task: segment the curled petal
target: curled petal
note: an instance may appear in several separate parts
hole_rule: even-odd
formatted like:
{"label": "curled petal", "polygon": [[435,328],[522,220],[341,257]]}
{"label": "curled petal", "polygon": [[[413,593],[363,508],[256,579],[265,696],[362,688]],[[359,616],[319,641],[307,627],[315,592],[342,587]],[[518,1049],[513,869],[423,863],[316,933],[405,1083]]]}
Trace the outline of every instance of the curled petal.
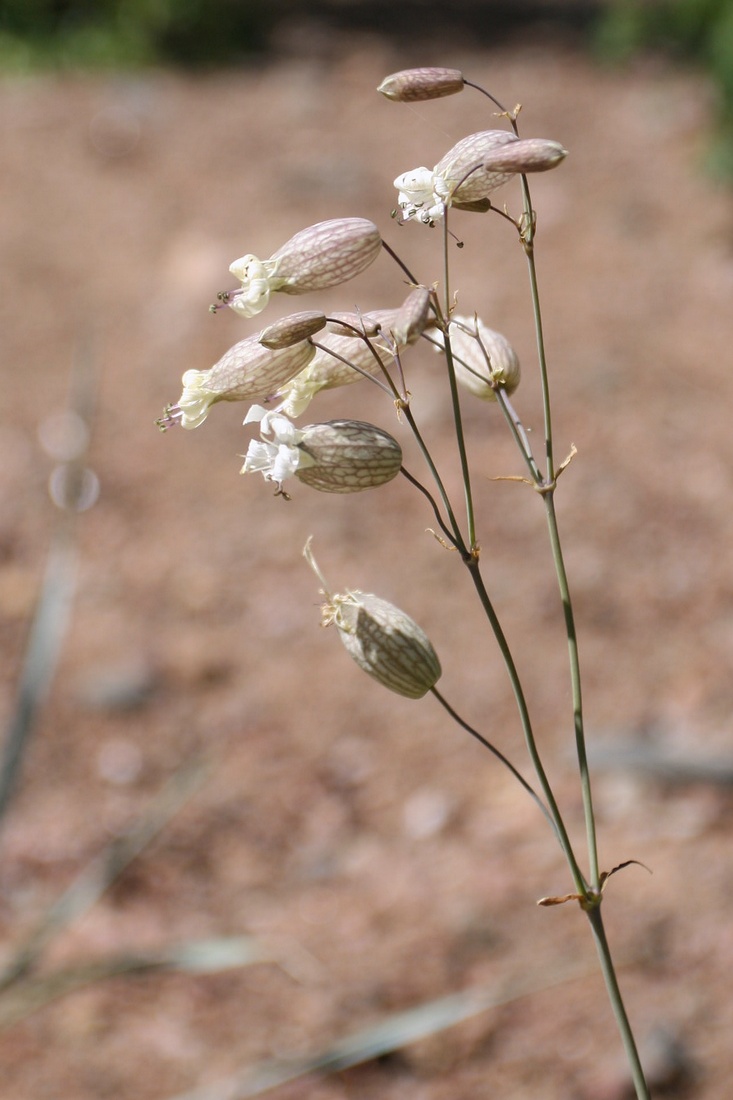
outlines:
{"label": "curled petal", "polygon": [[404,221],[414,219],[427,224],[432,224],[444,216],[444,202],[436,195],[434,173],[424,166],[402,174],[395,179],[394,184],[398,191],[398,206]]}
{"label": "curled petal", "polygon": [[278,412],[268,411],[257,405],[250,408],[244,420],[244,424],[260,422],[261,439],[250,441],[241,473],[260,472],[266,480],[273,481],[279,486],[287,479],[295,474],[301,463],[309,464],[311,460],[300,449],[299,445],[303,437],[303,431],[297,428],[284,416]]}
{"label": "curled petal", "polygon": [[229,270],[243,284],[240,289],[219,295],[223,302],[239,315],[247,318],[255,316],[264,310],[268,303],[273,286],[273,278],[276,266],[270,261],[262,261],[250,253],[231,264]]}

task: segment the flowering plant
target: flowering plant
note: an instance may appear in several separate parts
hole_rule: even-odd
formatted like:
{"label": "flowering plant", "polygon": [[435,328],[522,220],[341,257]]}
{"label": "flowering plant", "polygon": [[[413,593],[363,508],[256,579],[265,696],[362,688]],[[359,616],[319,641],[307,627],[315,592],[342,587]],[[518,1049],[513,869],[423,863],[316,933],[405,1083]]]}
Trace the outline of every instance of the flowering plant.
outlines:
{"label": "flowering plant", "polygon": [[[494,103],[504,126],[467,135],[452,146],[431,170],[423,166],[396,177],[398,223],[413,222],[434,231],[442,252],[443,279],[435,282],[416,276],[369,219],[355,217],[324,221],[300,231],[264,262],[249,254],[230,265],[242,289],[221,292],[216,309],[227,306],[246,319],[264,311],[272,293],[301,294],[330,288],[358,276],[382,254],[395,261],[411,288],[401,305],[350,314],[314,311],[290,315],[237,343],[210,371],[187,370],[180,400],[166,409],[159,427],[197,428],[217,401],[255,401],[243,423],[259,425],[260,439],[250,441],[241,472],[258,472],[275,485],[276,496],[291,499],[283,487],[288,478],[324,493],[352,493],[381,487],[401,474],[423,495],[438,527],[437,540],[465,567],[492,630],[514,694],[524,746],[535,775],[535,786],[527,781],[518,765],[464,720],[436,687],[441,675],[440,659],[430,640],[409,615],[377,595],[354,589],[332,595],[308,543],[304,554],[323,586],[323,625],[335,625],[347,652],[369,675],[394,692],[415,700],[431,693],[457,724],[487,748],[538,805],[566,859],[572,890],[539,900],[546,907],[575,901],[587,917],[639,1100],[650,1095],[618,983],[602,919],[603,892],[613,872],[600,869],[586,742],[576,628],[555,505],[558,482],[575,451],[558,463],[555,455],[549,378],[534,257],[538,218],[531,199],[528,176],[557,168],[568,154],[560,143],[552,139],[519,137],[518,108],[507,112],[493,96],[452,69],[423,68],[392,74],[378,88],[389,100],[410,102],[440,98],[473,88]],[[472,485],[474,474],[462,403],[475,397],[493,404],[485,413],[503,418],[526,469],[522,481],[533,487],[544,509],[566,630],[572,703],[572,738],[577,758],[587,844],[587,867],[583,868],[546,771],[519,671],[483,576]],[[467,213],[493,215],[513,233],[526,259],[543,405],[543,448],[540,458],[511,399],[521,380],[520,360],[507,338],[474,313],[458,313],[448,280],[453,218]],[[406,375],[417,342],[429,343],[442,358],[454,436],[462,474],[463,502],[459,508],[442,477],[413,411]],[[404,467],[401,445],[389,431],[363,421],[340,419],[300,427],[293,424],[320,391],[361,382],[378,386],[389,399],[399,424],[411,431],[425,466],[425,482]],[[517,179],[522,211],[514,215],[494,204],[495,192]]]}

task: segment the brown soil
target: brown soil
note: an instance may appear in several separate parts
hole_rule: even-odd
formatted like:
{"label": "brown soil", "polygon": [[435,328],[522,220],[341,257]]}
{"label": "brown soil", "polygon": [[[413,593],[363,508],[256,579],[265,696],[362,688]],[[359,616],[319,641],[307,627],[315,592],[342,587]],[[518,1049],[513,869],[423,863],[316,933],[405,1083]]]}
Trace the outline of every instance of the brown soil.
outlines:
{"label": "brown soil", "polygon": [[[497,123],[476,94],[410,108],[387,103],[372,92],[384,73],[415,62],[371,42],[333,57],[197,79],[163,75],[6,81],[0,88],[0,287],[3,376],[0,483],[3,717],[10,717],[27,632],[57,515],[45,488],[54,465],[38,433],[67,403],[72,363],[87,355],[99,378],[89,462],[101,481],[100,501],[78,521],[79,574],[70,631],[1,836],[0,933],[8,961],[50,905],[102,849],[147,813],[168,778],[201,754],[209,774],[108,891],[47,946],[34,973],[225,936],[256,936],[276,960],[205,974],[165,971],[99,981],[26,1014],[0,1035],[2,1095],[13,1100],[159,1100],[204,1087],[201,1097],[245,1095],[218,1085],[264,1059],[314,1051],[396,1012],[465,988],[496,988],[505,1003],[390,1057],[329,1076],[300,1078],[271,1092],[279,1100],[448,1100],[501,1096],[519,1100],[619,1100],[624,1096],[622,1055],[585,920],[575,905],[538,909],[536,899],[572,889],[560,852],[532,803],[483,750],[449,722],[432,698],[415,703],[387,693],[352,665],[332,631],[319,631],[317,583],[300,556],[307,535],[333,587],[359,587],[395,601],[424,625],[443,660],[442,692],[526,771],[519,724],[499,656],[456,558],[424,532],[434,521],[424,502],[402,479],[370,495],[330,497],[297,485],[288,504],[258,478],[239,478],[243,406],[219,405],[198,431],[157,434],[152,421],[178,393],[182,370],[207,366],[258,323],[205,312],[238,254],[268,255],[298,228],[332,215],[372,216],[423,280],[440,279],[437,233],[388,221],[398,172],[435,161],[461,135]],[[695,762],[730,758],[733,702],[733,373],[730,366],[732,267],[730,197],[700,173],[710,103],[701,82],[657,67],[609,73],[574,55],[517,47],[510,52],[443,56],[511,105],[522,100],[524,133],[557,137],[572,153],[561,169],[537,179],[538,260],[552,373],[557,453],[580,452],[559,485],[558,504],[579,623],[589,733],[610,749],[595,779],[603,867],[642,860],[610,880],[604,910],[631,1017],[669,1095],[727,1097],[732,1068],[731,798],[727,784],[625,768],[619,750],[631,737]],[[490,478],[523,472],[495,407],[467,405],[485,575],[519,662],[543,750],[580,851],[583,843],[563,631],[539,498],[522,484]],[[530,311],[522,256],[504,222],[464,214],[453,279],[464,311],[475,310],[514,342],[525,365],[517,408],[542,438]],[[458,483],[443,380],[432,355],[415,352],[407,362],[416,411],[455,490]],[[366,384],[320,396],[312,414],[374,419],[404,438],[409,468],[419,463],[387,400]],[[330,309],[394,305],[404,293],[399,272],[385,260],[325,299]],[[275,302],[271,317],[315,300]]]}

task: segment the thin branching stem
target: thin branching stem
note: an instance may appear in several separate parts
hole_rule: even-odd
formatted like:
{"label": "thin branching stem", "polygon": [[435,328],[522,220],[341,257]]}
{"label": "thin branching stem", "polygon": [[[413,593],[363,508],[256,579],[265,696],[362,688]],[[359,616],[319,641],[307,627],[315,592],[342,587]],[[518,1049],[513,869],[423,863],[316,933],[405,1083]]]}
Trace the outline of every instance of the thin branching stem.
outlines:
{"label": "thin branching stem", "polygon": [[511,762],[501,751],[486,738],[466,722],[455,710],[434,686],[429,690],[456,723],[484,746],[504,765],[532,798],[543,814],[557,835],[557,826],[546,806],[535,791]]}
{"label": "thin branching stem", "polygon": [[566,858],[577,892],[583,896],[587,893],[588,887],[576,858],[559,808],[537,746],[527,703],[522,685],[512,652],[484,583],[478,560],[474,557],[467,564],[471,578],[499,647],[510,681],[518,710],[527,749],[553,821],[558,839]]}
{"label": "thin branching stem", "polygon": [[359,333],[358,335],[362,337],[388,379],[388,383],[384,382],[373,374],[348,359],[327,346],[312,339],[311,342],[315,348],[327,354],[378,386],[386,393],[393,397],[398,397],[399,393],[382,362],[368,338]]}
{"label": "thin branching stem", "polygon": [[590,869],[590,881],[593,888],[597,890],[600,884],[600,874],[595,819],[584,729],[581,678],[577,632],[569,585],[559,533],[554,500],[554,489],[543,494],[553,558],[555,564],[565,623],[569,658],[576,749],[583,801]]}
{"label": "thin branching stem", "polygon": [[382,241],[382,247],[400,268],[406,276],[410,283],[415,286],[419,285],[418,281],[404,262],[399,256],[383,238]]}
{"label": "thin branching stem", "polygon": [[462,415],[449,332],[451,311],[449,276],[449,245],[448,212],[447,207],[444,212],[443,225],[444,283],[444,347],[450,391],[452,410],[464,489],[467,526],[467,538],[470,551],[475,551],[477,546],[475,517],[471,485],[470,471],[462,422]]}
{"label": "thin branching stem", "polygon": [[531,479],[537,487],[543,483],[542,475],[533,454],[527,433],[505,390],[500,385],[496,391],[497,400],[508,424],[529,471]]}
{"label": "thin branching stem", "polygon": [[435,483],[441,500],[447,513],[452,531],[452,540],[464,559],[470,558],[470,546],[467,547],[444,484],[436,465],[419,429],[409,405],[405,405],[400,408],[402,414],[409,425],[411,430]]}
{"label": "thin branching stem", "polygon": [[602,919],[599,866],[595,820],[584,730],[580,666],[576,626],[554,502],[556,481],[549,382],[534,251],[536,221],[526,176],[521,176],[521,182],[524,206],[524,217],[520,235],[527,260],[536,336],[541,383],[545,431],[546,475],[542,490],[553,557],[565,620],[572,694],[574,729],[583,803],[589,859],[590,889],[585,893],[589,903],[583,906],[591,926],[608,995],[624,1047],[638,1100],[649,1100],[649,1091],[615,971]]}
{"label": "thin branching stem", "polygon": [[403,466],[400,469],[401,474],[420,492],[424,495],[430,504],[438,524],[445,537],[452,548],[456,549],[460,549],[455,537],[446,524],[442,517],[437,503],[428,489]]}
{"label": "thin branching stem", "polygon": [[524,225],[521,237],[527,260],[532,304],[534,316],[545,428],[545,449],[547,466],[543,494],[551,548],[563,610],[567,640],[572,696],[574,731],[582,794],[588,851],[590,884],[597,891],[599,887],[599,863],[595,819],[585,737],[578,641],[574,613],[559,531],[554,501],[556,482],[549,380],[534,252],[535,219],[527,178],[521,176],[524,207]]}
{"label": "thin branching stem", "polygon": [[521,182],[524,206],[524,218],[520,235],[527,260],[537,348],[538,361],[540,373],[545,433],[546,479],[549,484],[554,483],[555,471],[551,406],[546,351],[534,252],[535,222],[535,213],[531,204],[531,198],[526,177],[522,175]]}

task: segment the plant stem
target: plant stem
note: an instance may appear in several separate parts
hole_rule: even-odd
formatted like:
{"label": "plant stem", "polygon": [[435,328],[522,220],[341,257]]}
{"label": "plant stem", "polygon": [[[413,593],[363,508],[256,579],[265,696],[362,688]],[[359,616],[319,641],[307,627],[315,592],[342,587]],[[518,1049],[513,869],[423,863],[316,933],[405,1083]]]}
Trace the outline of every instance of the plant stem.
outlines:
{"label": "plant stem", "polygon": [[[575,862],[569,843],[563,846],[574,878],[582,883],[577,892],[587,899],[582,905],[591,926],[607,991],[624,1046],[638,1100],[650,1100],[650,1095],[632,1031],[618,983],[601,915],[601,892],[594,813],[585,742],[577,635],[554,502],[557,472],[555,467],[549,382],[534,252],[536,219],[526,175],[520,175],[524,213],[519,227],[521,241],[527,260],[541,384],[544,422],[546,469],[544,479],[533,457],[528,442],[508,401],[499,400],[537,488],[544,499],[552,552],[563,608],[568,646],[573,705],[576,750],[580,772],[592,885],[587,885]],[[469,567],[507,665],[516,694],[521,691],[509,653],[487,596],[482,596],[482,584],[476,561]],[[541,767],[528,718],[524,716],[522,704],[518,698],[523,727],[535,768]],[[542,770],[538,770],[538,777],[555,822],[563,826]],[[503,111],[500,103],[481,86],[464,82],[485,95]],[[505,112],[515,134],[519,136],[515,112]]]}
{"label": "plant stem", "polygon": [[413,416],[409,404],[404,404],[401,409],[402,414],[409,425],[415,439],[435,483],[441,500],[445,508],[454,536],[453,540],[457,548],[465,559],[470,558],[471,545],[467,547],[462,535],[459,523],[455,515],[446,490],[436,465]]}
{"label": "plant stem", "polygon": [[553,821],[558,839],[568,864],[578,894],[587,896],[588,886],[577,861],[562,817],[538,750],[522,685],[509,645],[483,581],[477,559],[473,558],[466,563],[473,582],[499,647],[513,690],[527,749]]}
{"label": "plant stem", "polygon": [[535,214],[531,204],[531,198],[526,177],[522,175],[521,182],[524,205],[524,225],[521,237],[527,261],[536,338],[538,360],[541,382],[545,436],[546,464],[546,478],[549,483],[554,482],[555,474],[551,409],[547,363],[544,340],[544,335],[534,254]]}
{"label": "plant stem", "polygon": [[576,750],[581,784],[589,860],[591,886],[595,891],[600,888],[598,853],[590,774],[585,740],[580,667],[577,633],[569,586],[560,539],[554,502],[554,489],[543,494],[553,557],[559,586],[565,622],[569,660]]}
{"label": "plant stem", "polygon": [[627,1058],[636,1094],[638,1100],[650,1100],[650,1094],[631,1026],[626,1011],[614,967],[603,923],[600,904],[586,910],[596,946],[609,998],[617,1023]]}
{"label": "plant stem", "polygon": [[434,686],[429,690],[454,721],[486,748],[508,769],[534,801],[556,833],[557,829],[550,813],[535,791],[518,770],[504,754],[486,738],[465,721],[448,702]]}
{"label": "plant stem", "polygon": [[552,552],[564,614],[571,681],[576,752],[580,774],[589,860],[590,883],[596,892],[599,888],[599,865],[595,821],[585,739],[577,632],[554,503],[554,494],[556,486],[549,379],[534,253],[535,219],[527,178],[522,175],[521,179],[524,209],[524,225],[521,238],[527,260],[541,383],[545,432],[546,473],[544,483],[541,489],[545,505]]}
{"label": "plant stem", "polygon": [[445,325],[443,333],[444,347],[450,390],[453,415],[464,489],[467,526],[467,542],[472,554],[477,548],[475,519],[469,466],[462,423],[462,416],[449,333],[451,310],[449,280],[448,235],[448,209],[444,211],[443,226],[444,274],[445,289],[444,296],[444,311]]}

